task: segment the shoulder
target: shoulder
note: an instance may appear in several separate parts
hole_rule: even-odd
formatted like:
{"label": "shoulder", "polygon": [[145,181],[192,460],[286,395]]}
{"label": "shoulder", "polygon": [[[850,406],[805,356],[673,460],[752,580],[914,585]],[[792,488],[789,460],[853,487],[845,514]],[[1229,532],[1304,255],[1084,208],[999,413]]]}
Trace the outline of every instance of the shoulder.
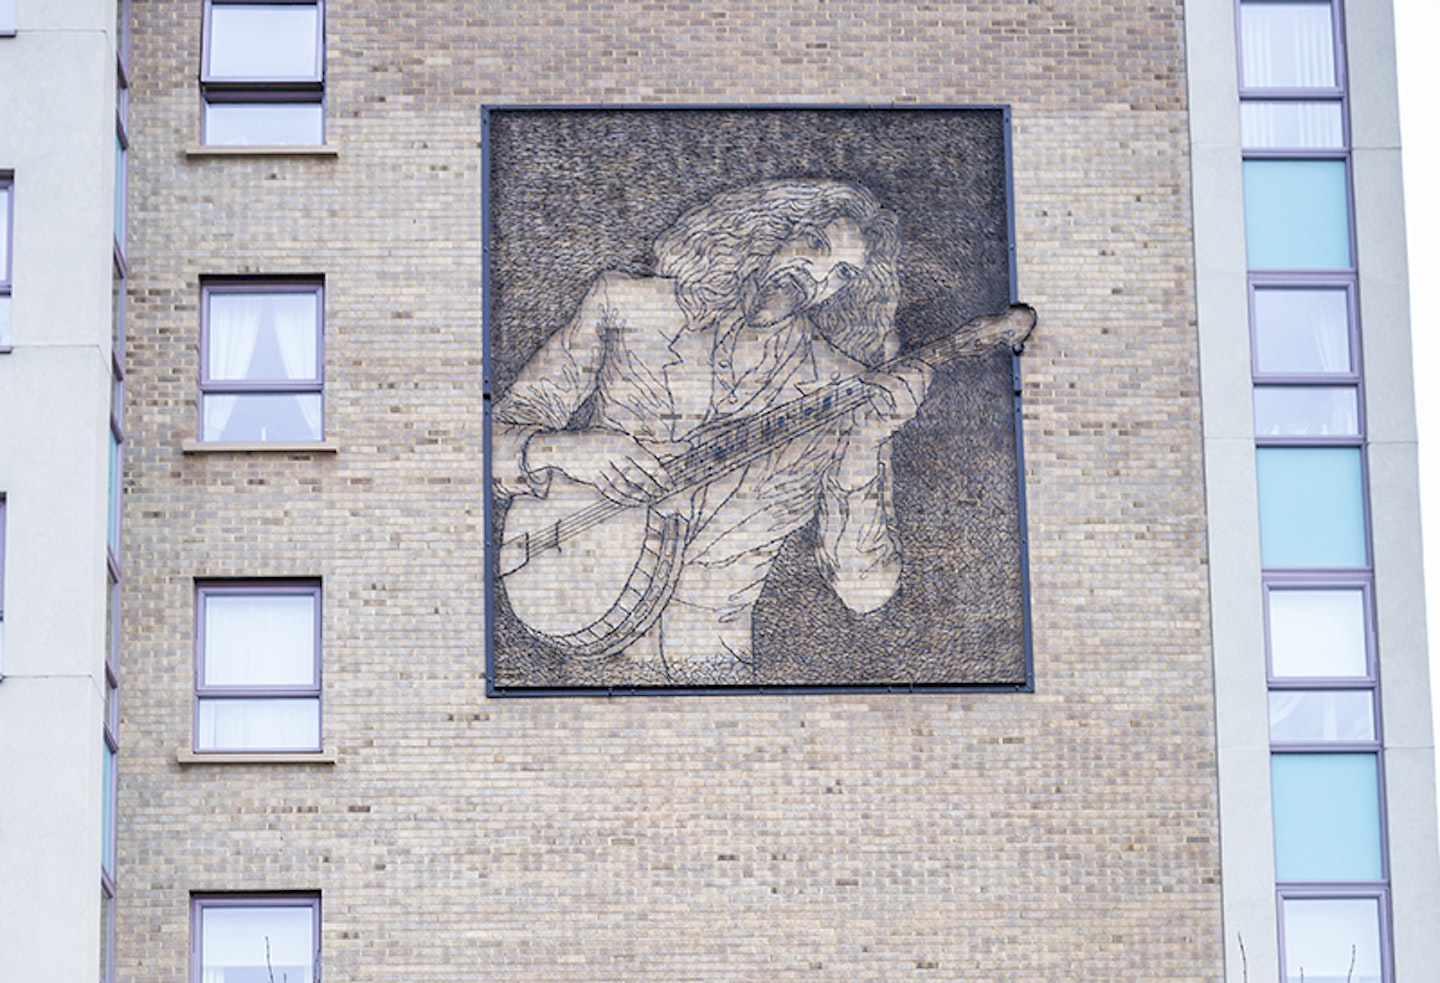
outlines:
{"label": "shoulder", "polygon": [[841,352],[817,333],[813,337],[811,352],[817,375],[821,378],[835,378],[857,376],[869,370],[867,365]]}
{"label": "shoulder", "polygon": [[581,308],[585,317],[605,322],[613,328],[629,333],[656,331],[672,338],[683,328],[684,318],[675,295],[675,281],[669,278],[650,276],[634,276],[612,271],[601,274],[593,283]]}
{"label": "shoulder", "polygon": [[590,295],[617,304],[623,303],[679,306],[675,296],[675,281],[670,278],[654,276],[636,276],[608,270],[596,278],[590,290]]}

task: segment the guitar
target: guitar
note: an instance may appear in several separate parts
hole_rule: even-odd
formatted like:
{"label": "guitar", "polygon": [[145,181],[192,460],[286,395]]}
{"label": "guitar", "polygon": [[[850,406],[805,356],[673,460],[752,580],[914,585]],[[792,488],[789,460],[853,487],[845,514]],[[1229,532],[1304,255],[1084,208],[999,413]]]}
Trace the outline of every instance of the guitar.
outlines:
{"label": "guitar", "polygon": [[[587,658],[612,656],[624,650],[653,626],[670,600],[680,576],[689,531],[685,520],[666,504],[755,461],[792,440],[832,424],[871,399],[876,388],[857,375],[746,417],[717,420],[689,434],[690,450],[660,459],[671,479],[669,491],[642,506],[623,505],[604,498],[595,487],[554,474],[547,497],[518,496],[510,502],[498,555],[498,573],[513,612],[529,632],[568,655]],[[875,367],[880,373],[907,361],[920,361],[936,368],[955,360],[986,354],[1005,344],[1018,352],[1036,323],[1036,312],[1026,305],[1014,305],[1002,313],[971,319],[950,335]]]}

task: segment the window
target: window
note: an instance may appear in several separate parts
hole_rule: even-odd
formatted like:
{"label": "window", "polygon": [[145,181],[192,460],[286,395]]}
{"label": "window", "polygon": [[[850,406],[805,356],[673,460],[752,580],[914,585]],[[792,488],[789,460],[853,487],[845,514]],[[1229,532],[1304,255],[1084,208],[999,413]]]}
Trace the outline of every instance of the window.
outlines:
{"label": "window", "polygon": [[13,222],[13,179],[0,173],[0,351],[8,350],[10,345],[12,268],[11,249]]}
{"label": "window", "polygon": [[1361,450],[1357,447],[1283,447],[1263,446],[1257,449],[1262,564],[1267,568],[1331,568],[1367,566],[1368,560]]}
{"label": "window", "polygon": [[1280,916],[1285,983],[1340,981],[1347,983],[1377,983],[1389,977],[1385,964],[1387,953],[1382,941],[1385,937],[1382,922],[1384,907],[1381,894],[1346,896],[1337,891],[1331,896],[1321,892],[1287,892],[1282,896]]}
{"label": "window", "polygon": [[1253,2],[1242,0],[1240,5],[1241,85],[1247,89],[1331,89],[1338,85],[1333,13],[1329,2],[1297,2],[1290,0],[1279,2]]}
{"label": "window", "polygon": [[0,36],[13,36],[16,32],[15,9],[14,0],[0,0]]}
{"label": "window", "polygon": [[323,0],[272,0],[268,2],[237,2],[233,0],[205,0],[202,55],[203,143],[209,145],[252,146],[321,145],[324,141],[323,81]]}
{"label": "window", "polygon": [[1348,269],[1351,265],[1349,203],[1346,164],[1343,160],[1295,159],[1248,159],[1243,162],[1244,207],[1248,265],[1252,270],[1273,269]]}
{"label": "window", "polygon": [[320,625],[321,591],[318,584],[293,582],[207,584],[197,588],[197,673],[194,747],[199,752],[251,751],[258,752],[320,751],[321,747]]}
{"label": "window", "polygon": [[322,437],[322,345],[323,291],[320,283],[276,281],[208,284],[203,288],[201,362],[201,437],[202,441],[289,442],[319,441]]}
{"label": "window", "polygon": [[283,980],[289,983],[313,983],[317,979],[320,948],[320,898],[318,894],[276,895],[271,896],[232,894],[192,897],[191,957],[192,965],[191,980],[195,983],[269,983]]}

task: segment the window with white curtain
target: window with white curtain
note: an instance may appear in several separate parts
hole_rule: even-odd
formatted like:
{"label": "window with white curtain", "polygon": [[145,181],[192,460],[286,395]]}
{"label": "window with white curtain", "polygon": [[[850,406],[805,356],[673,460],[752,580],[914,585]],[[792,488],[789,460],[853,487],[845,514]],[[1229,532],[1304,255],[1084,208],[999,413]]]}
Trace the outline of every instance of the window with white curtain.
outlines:
{"label": "window with white curtain", "polygon": [[195,896],[192,900],[192,979],[201,983],[266,983],[283,980],[293,983],[313,983],[319,977],[320,899],[318,894],[255,895],[243,894]]}
{"label": "window with white curtain", "polygon": [[320,585],[302,582],[242,582],[197,586],[197,673],[194,747],[199,752],[276,752],[321,750]]}
{"label": "window with white curtain", "polygon": [[319,442],[323,436],[323,286],[319,281],[274,280],[210,281],[202,287],[200,439],[209,442]]}

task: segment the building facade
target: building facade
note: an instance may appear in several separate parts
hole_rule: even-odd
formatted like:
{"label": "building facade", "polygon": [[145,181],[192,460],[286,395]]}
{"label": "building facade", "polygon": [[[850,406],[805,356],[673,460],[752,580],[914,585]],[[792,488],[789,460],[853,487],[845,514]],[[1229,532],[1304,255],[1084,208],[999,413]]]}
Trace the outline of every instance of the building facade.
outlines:
{"label": "building facade", "polygon": [[[0,806],[7,830],[65,830],[67,875],[55,876],[51,851],[0,853],[0,929],[8,939],[76,926],[75,972],[0,962],[0,977],[80,979],[93,972],[96,928],[114,898],[114,942],[100,944],[101,979],[128,981],[359,980],[1225,979],[1413,981],[1440,961],[1434,772],[1421,583],[1390,7],[1335,0],[1128,0],[1124,3],[475,4],[143,0],[121,17],[134,35],[116,85],[114,10],[17,0],[15,37],[0,38],[0,69],[53,96],[22,46],[67,42],[71,61],[44,64],[84,91],[1,129],[0,183],[16,230],[0,284],[12,297],[9,351],[0,355],[0,432],[0,630],[6,631],[0,709],[33,687],[32,711],[0,712],[7,748],[47,747],[3,758],[36,797],[56,774],[77,784],[51,811]],[[507,165],[488,120],[525,107],[720,109],[728,129],[692,125],[685,138],[723,190],[753,183],[760,149],[733,136],[746,117],[790,106],[822,130],[835,114],[993,111],[1004,122],[1003,215],[993,224],[956,222],[955,240],[1001,242],[1001,280],[1040,317],[1015,364],[1025,647],[1019,680],[1003,685],[602,686],[514,695],[488,677],[488,406],[510,391],[489,311],[512,285],[497,174],[521,189],[592,173],[618,201],[646,162],[618,129],[565,158],[570,131],[547,134],[552,171]],[[527,225],[557,289],[584,295],[591,204],[554,198]],[[941,166],[837,139],[824,156],[776,163],[762,177],[826,181],[871,153],[918,188]],[[901,298],[956,288],[919,260],[949,254],[901,222]],[[46,882],[83,897],[57,916],[9,886]],[[107,469],[123,441],[123,511],[107,521]],[[118,747],[118,823],[112,867],[103,829]],[[81,286],[33,251],[93,259]],[[32,411],[59,384],[74,422]],[[41,213],[84,200],[71,237]],[[651,168],[660,192],[694,178],[673,162]],[[120,583],[119,660],[103,629]],[[835,610],[862,628],[900,602],[881,594],[879,612]],[[654,273],[659,247],[622,272],[631,285]],[[967,476],[974,463],[949,454],[926,465]],[[117,225],[108,191],[129,170]],[[123,376],[124,429],[109,394]],[[81,467],[54,448],[90,448]]]}

